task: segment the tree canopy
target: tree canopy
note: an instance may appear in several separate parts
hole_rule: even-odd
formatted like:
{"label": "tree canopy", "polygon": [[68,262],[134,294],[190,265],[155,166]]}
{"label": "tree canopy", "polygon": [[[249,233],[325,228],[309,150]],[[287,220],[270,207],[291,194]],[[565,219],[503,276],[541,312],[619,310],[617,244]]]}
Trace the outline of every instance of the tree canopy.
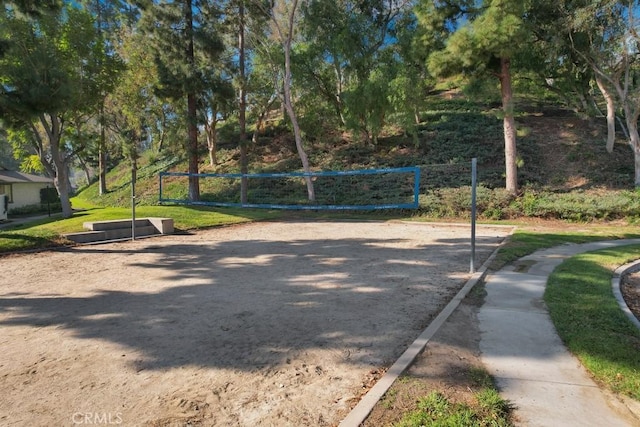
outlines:
{"label": "tree canopy", "polygon": [[74,155],[85,148],[81,140],[77,146],[67,136],[74,122],[94,109],[99,100],[99,93],[114,89],[118,76],[118,63],[117,58],[106,55],[93,22],[93,17],[84,10],[67,5],[61,9],[43,14],[37,18],[25,16],[10,8],[2,9],[0,37],[6,49],[0,59],[0,117],[8,128],[17,131],[12,133],[14,144],[31,146],[47,171],[53,178],[61,198],[64,217],[72,215],[69,200],[68,166]]}
{"label": "tree canopy", "polygon": [[[605,111],[609,128],[608,149],[612,149],[616,130],[623,129],[636,158],[635,184],[640,186],[640,140],[637,129],[640,106],[637,83],[638,1],[613,0],[518,1],[514,0],[367,0],[359,2],[319,0],[228,0],[224,1],[202,0],[86,0],[2,1],[0,36],[0,116],[6,137],[22,155],[37,156],[45,171],[55,178],[62,198],[69,192],[67,170],[76,163],[84,165],[91,180],[90,167],[98,166],[101,181],[109,163],[147,149],[171,151],[189,158],[189,199],[200,199],[198,172],[207,149],[210,169],[218,167],[215,152],[221,122],[230,127],[241,152],[241,173],[248,173],[249,131],[256,141],[268,115],[280,108],[295,140],[303,171],[314,169],[308,155],[309,142],[330,129],[348,132],[364,146],[378,144],[378,138],[389,126],[399,129],[420,145],[419,127],[426,97],[438,89],[454,85],[466,89],[484,85],[500,97],[505,143],[505,186],[511,194],[518,194],[518,156],[516,144],[518,82],[527,79],[555,97],[556,102],[595,116]],[[309,199],[313,198],[312,181],[308,182]]]}

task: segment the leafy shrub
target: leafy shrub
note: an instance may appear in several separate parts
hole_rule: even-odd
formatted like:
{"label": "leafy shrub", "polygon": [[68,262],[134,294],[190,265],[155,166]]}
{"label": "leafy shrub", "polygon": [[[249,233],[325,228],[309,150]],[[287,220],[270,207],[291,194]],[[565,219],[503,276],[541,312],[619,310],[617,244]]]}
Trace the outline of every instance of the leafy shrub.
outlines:
{"label": "leafy shrub", "polygon": [[[471,186],[466,187],[439,189],[428,191],[427,194],[420,196],[419,201],[421,213],[428,216],[444,218],[460,217],[461,218],[470,218],[471,212]],[[476,207],[478,216],[487,219],[496,220],[508,218],[516,216],[510,205],[513,198],[505,189],[492,189],[482,186],[478,186],[476,192]]]}
{"label": "leafy shrub", "polygon": [[44,214],[62,211],[61,204],[58,200],[58,202],[47,204],[48,203],[40,204],[34,204],[12,209],[8,211],[9,216],[26,216],[40,214]]}
{"label": "leafy shrub", "polygon": [[574,221],[612,220],[623,219],[632,219],[640,217],[640,194],[633,191],[602,191],[598,190],[588,191],[578,191],[566,193],[539,192],[528,190],[514,203],[514,207],[522,216]]}
{"label": "leafy shrub", "polygon": [[[640,221],[640,192],[625,190],[620,191],[602,190],[580,191],[564,193],[527,189],[516,199],[503,189],[492,189],[478,185],[476,205],[478,218],[496,220],[523,217],[577,221],[583,222],[601,220],[616,220],[623,219],[631,221]],[[471,204],[471,187],[443,188],[428,191],[420,197],[420,214],[437,218],[470,218]]]}

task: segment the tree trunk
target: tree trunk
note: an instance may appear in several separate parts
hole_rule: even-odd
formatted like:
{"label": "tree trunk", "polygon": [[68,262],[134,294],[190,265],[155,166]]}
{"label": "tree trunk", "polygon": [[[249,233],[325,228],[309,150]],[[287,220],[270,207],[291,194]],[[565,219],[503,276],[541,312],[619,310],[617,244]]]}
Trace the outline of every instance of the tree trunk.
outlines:
{"label": "tree trunk", "polygon": [[166,113],[163,108],[161,109],[162,119],[160,125],[160,135],[156,150],[158,154],[159,153],[163,151],[166,133],[165,129],[167,124],[167,117]]}
{"label": "tree trunk", "polygon": [[308,158],[304,150],[301,131],[293,105],[291,91],[291,45],[293,34],[293,30],[295,18],[295,11],[297,4],[297,0],[294,0],[289,18],[287,35],[284,41],[285,69],[283,86],[284,92],[284,107],[291,121],[294,132],[296,146],[305,174],[305,181],[307,189],[309,201],[315,201],[315,194]]}
{"label": "tree trunk", "polygon": [[264,131],[264,125],[267,115],[271,109],[273,105],[278,98],[274,95],[262,109],[256,121],[255,128],[252,137],[251,141],[253,144],[257,144],[258,138],[259,133]]}
{"label": "tree trunk", "polygon": [[[189,190],[189,201],[200,201],[200,194],[198,172],[199,155],[198,151],[197,126],[197,106],[195,93],[189,92],[187,95],[187,110],[188,132],[188,146],[187,150],[188,154]],[[193,30],[193,19],[192,0],[185,1],[185,15],[187,27],[187,36],[188,44],[186,54],[188,64],[192,69],[195,65]]]}
{"label": "tree trunk", "polygon": [[246,204],[248,201],[248,179],[246,176],[248,172],[247,143],[246,120],[246,83],[245,60],[245,40],[244,3],[241,1],[239,5],[239,23],[238,40],[239,62],[239,76],[240,80],[239,97],[239,109],[240,145],[240,170],[242,175],[241,180],[241,204]]}
{"label": "tree trunk", "polygon": [[[98,167],[99,171],[98,175],[99,183],[99,195],[105,195],[108,191],[106,181],[106,171],[107,167],[106,162],[106,149],[105,126],[105,95],[101,94],[102,98],[100,105],[99,114],[100,138],[98,148]],[[100,0],[95,0],[95,9],[97,13],[97,19],[96,21],[99,37],[102,41],[103,22],[102,15],[102,4]]]}
{"label": "tree trunk", "polygon": [[209,162],[211,167],[217,165],[217,142],[216,131],[217,121],[215,119],[205,125],[207,141],[207,145],[209,157]]}
{"label": "tree trunk", "polygon": [[511,83],[510,58],[501,58],[501,72],[500,77],[503,112],[504,116],[503,121],[505,148],[506,184],[506,190],[513,195],[516,195],[518,191],[517,172],[516,130],[514,115],[514,109]]}
{"label": "tree trunk", "polygon": [[91,184],[91,174],[90,169],[86,163],[81,157],[82,156],[78,156],[78,160],[80,164],[80,166],[84,173],[87,184],[87,186]]}
{"label": "tree trunk", "polygon": [[258,140],[258,135],[262,130],[264,119],[266,115],[266,110],[265,110],[259,114],[257,121],[256,119],[255,129],[252,135],[252,139],[251,140],[253,144],[257,144]]}
{"label": "tree trunk", "polygon": [[607,128],[606,151],[612,154],[615,141],[615,132],[616,128],[615,121],[615,105],[614,98],[607,88],[601,77],[598,73],[595,73],[595,79],[598,87],[606,102],[607,114],[606,112]]}
{"label": "tree trunk", "polygon": [[305,176],[305,181],[307,189],[309,201],[315,201],[315,193],[312,179],[309,175],[311,172],[308,158],[302,145],[301,131],[297,119],[291,100],[290,93],[288,94],[290,90],[287,90],[288,84],[285,84],[285,108],[292,123],[296,146],[304,171],[307,176]]}
{"label": "tree trunk", "polygon": [[69,194],[69,186],[68,171],[60,149],[60,140],[62,132],[62,124],[59,118],[55,116],[50,116],[50,126],[47,126],[47,122],[45,118],[41,116],[41,123],[47,128],[45,128],[49,141],[51,153],[51,161],[53,162],[55,175],[54,178],[54,184],[57,190],[61,202],[62,214],[63,219],[72,217],[72,211]]}
{"label": "tree trunk", "polygon": [[640,188],[640,137],[638,131],[637,120],[633,124],[629,124],[630,144],[632,148],[634,155],[634,183],[636,188]]}
{"label": "tree trunk", "polygon": [[215,166],[217,165],[217,157],[216,146],[214,142],[213,144],[209,145],[208,152],[209,150],[209,158],[210,166],[214,167]]}
{"label": "tree trunk", "polygon": [[197,115],[196,98],[194,94],[187,94],[188,112],[188,146],[187,150],[188,154],[189,190],[189,201],[200,201],[199,180],[197,175],[199,172],[198,140],[197,139]]}
{"label": "tree trunk", "polygon": [[343,89],[343,75],[342,68],[336,57],[333,61],[333,66],[336,79],[335,98],[335,107],[337,116],[340,122],[340,126],[345,126],[346,120],[344,116],[344,109],[342,97]]}
{"label": "tree trunk", "polygon": [[640,112],[629,104],[629,99],[624,105],[624,110],[629,140],[629,144],[634,154],[634,183],[637,188],[640,187],[640,137],[638,129],[638,120],[640,116]]}

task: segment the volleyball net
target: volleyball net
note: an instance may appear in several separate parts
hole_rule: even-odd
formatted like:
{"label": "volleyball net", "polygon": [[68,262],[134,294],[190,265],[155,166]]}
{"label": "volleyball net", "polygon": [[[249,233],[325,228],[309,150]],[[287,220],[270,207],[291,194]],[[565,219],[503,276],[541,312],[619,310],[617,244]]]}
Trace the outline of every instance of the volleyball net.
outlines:
{"label": "volleyball net", "polygon": [[[390,209],[413,209],[418,208],[420,185],[420,167],[415,167],[341,171],[240,174],[194,174],[170,172],[161,172],[159,178],[159,202],[164,203],[226,207],[235,207],[300,210],[367,210]],[[198,177],[200,190],[200,201],[191,201],[188,197],[189,176]],[[243,204],[241,200],[241,187],[243,178],[246,182],[247,201]],[[315,195],[315,200],[309,201],[307,183],[310,179]]]}

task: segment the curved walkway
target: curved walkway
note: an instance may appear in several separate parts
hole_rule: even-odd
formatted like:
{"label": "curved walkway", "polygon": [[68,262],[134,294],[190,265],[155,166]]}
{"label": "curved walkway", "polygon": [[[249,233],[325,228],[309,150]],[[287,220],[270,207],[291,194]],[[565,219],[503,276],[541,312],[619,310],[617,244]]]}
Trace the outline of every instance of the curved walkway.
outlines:
{"label": "curved walkway", "polygon": [[556,332],[543,301],[543,296],[549,274],[565,260],[579,253],[625,245],[640,244],[640,239],[565,245],[536,252],[497,272],[491,273],[485,279],[487,295],[486,300],[478,313],[481,336],[480,347],[483,362],[495,380],[502,396],[516,406],[519,425],[532,426],[609,426],[640,426],[640,408],[633,402],[628,402],[629,407],[599,388],[576,358],[568,352]]}

